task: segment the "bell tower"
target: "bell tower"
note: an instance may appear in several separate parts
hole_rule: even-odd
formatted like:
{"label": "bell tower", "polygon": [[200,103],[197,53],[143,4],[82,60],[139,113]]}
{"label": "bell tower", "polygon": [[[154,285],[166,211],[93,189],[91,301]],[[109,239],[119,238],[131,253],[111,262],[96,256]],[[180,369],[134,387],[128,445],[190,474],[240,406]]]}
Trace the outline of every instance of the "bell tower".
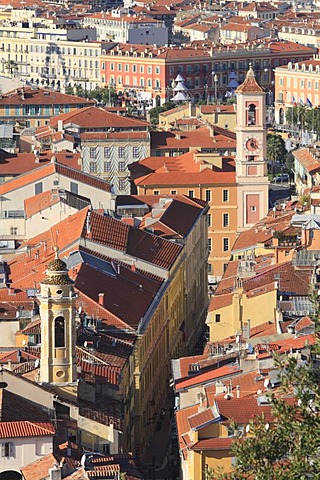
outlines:
{"label": "bell tower", "polygon": [[69,278],[67,267],[65,262],[58,258],[57,248],[55,259],[48,264],[46,272],[46,276],[40,284],[40,293],[38,297],[40,301],[41,331],[40,381],[44,383],[61,384],[71,383],[76,381],[76,362],[75,353],[76,339],[75,316],[75,301],[76,295],[73,288],[73,281]]}
{"label": "bell tower", "polygon": [[236,161],[236,172],[238,199],[238,230],[239,232],[253,225],[267,214],[269,205],[267,164],[266,151],[266,110],[265,93],[262,87],[257,83],[252,66],[250,66],[244,81],[236,90],[237,100],[237,117],[236,138],[237,142]]}

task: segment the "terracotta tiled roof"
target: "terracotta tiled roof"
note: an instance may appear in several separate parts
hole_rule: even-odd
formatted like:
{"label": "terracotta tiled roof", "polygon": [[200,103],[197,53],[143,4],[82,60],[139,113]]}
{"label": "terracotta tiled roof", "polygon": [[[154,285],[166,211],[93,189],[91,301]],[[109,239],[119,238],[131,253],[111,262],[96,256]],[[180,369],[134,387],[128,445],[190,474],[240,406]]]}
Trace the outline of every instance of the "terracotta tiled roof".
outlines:
{"label": "terracotta tiled roof", "polygon": [[170,269],[181,251],[182,247],[167,240],[158,237],[154,235],[132,227],[122,222],[111,217],[108,217],[92,212],[90,218],[90,232],[86,232],[87,237],[99,243],[107,245],[110,247],[127,253],[133,257],[137,257],[147,262],[152,263],[164,269]]}
{"label": "terracotta tiled roof", "polygon": [[47,436],[53,436],[55,432],[52,423],[34,423],[26,421],[19,421],[15,422],[0,422],[0,438],[30,437]]}
{"label": "terracotta tiled roof", "polygon": [[[127,324],[132,326],[137,327],[141,319],[154,299],[159,288],[162,282],[151,281],[142,275],[138,275],[128,269],[120,268],[118,274],[113,275],[105,274],[101,271],[84,264],[82,264],[78,272],[75,283],[75,288],[98,303],[99,293],[106,292],[103,299],[103,307],[118,317]],[[131,273],[131,277],[129,279],[129,273]]]}
{"label": "terracotta tiled roof", "polygon": [[293,154],[294,156],[303,167],[311,174],[313,174],[320,170],[320,160],[312,154],[314,153],[311,149],[307,148],[303,148],[296,150]]}
{"label": "terracotta tiled roof", "polygon": [[233,443],[235,439],[232,437],[224,437],[226,438],[220,437],[222,438],[211,438],[201,439],[191,446],[191,450],[197,451],[210,450],[230,450]]}
{"label": "terracotta tiled roof", "polygon": [[189,416],[188,421],[191,429],[193,429],[197,430],[200,428],[202,428],[208,424],[212,423],[214,421],[218,418],[217,412],[212,408],[208,408],[195,414],[191,416]]}
{"label": "terracotta tiled roof", "polygon": [[[72,95],[70,95],[63,93],[39,88],[33,89],[27,86],[24,86],[3,94],[0,100],[0,105],[46,105],[61,105],[62,107],[65,105],[69,105],[76,108],[87,107],[95,104],[94,101]],[[22,93],[23,91],[23,98],[22,99]]]}
{"label": "terracotta tiled roof", "polygon": [[177,391],[195,386],[196,385],[203,385],[207,382],[236,373],[242,372],[241,371],[238,366],[228,364],[222,367],[211,370],[203,373],[195,374],[186,379],[182,379],[177,381],[175,387]]}
{"label": "terracotta tiled roof", "polygon": [[43,152],[39,156],[39,163],[37,163],[36,156],[32,153],[21,153],[13,154],[0,150],[0,173],[2,176],[7,175],[12,175],[14,176],[29,172],[45,164],[50,164],[52,156],[56,157],[58,162],[80,171],[80,166],[78,163],[80,155],[79,153],[59,152],[54,153],[50,151]]}
{"label": "terracotta tiled roof", "polygon": [[247,424],[250,420],[254,420],[259,415],[265,414],[265,419],[269,422],[273,420],[271,412],[271,405],[263,405],[259,406],[257,398],[246,397],[244,398],[234,398],[228,399],[217,397],[215,401],[217,405],[220,415],[230,422],[233,421],[240,425]]}
{"label": "terracotta tiled roof", "polygon": [[34,462],[28,465],[24,466],[21,470],[24,480],[42,480],[48,477],[49,469],[53,467],[58,462],[56,457],[51,453],[45,456]]}
{"label": "terracotta tiled roof", "polygon": [[204,149],[209,148],[217,150],[221,149],[226,150],[236,150],[236,143],[235,139],[222,133],[212,136],[208,127],[202,127],[195,130],[180,132],[182,131],[162,132],[151,132],[151,149],[185,149],[189,150],[194,149]]}
{"label": "terracotta tiled roof", "polygon": [[233,303],[233,293],[227,293],[229,294],[215,295],[213,296],[210,301],[209,306],[209,311],[212,311],[220,309],[230,305]]}
{"label": "terracotta tiled roof", "polygon": [[15,394],[6,390],[0,390],[0,438],[28,437],[45,436],[54,436],[55,430],[50,420],[50,416],[37,405]]}
{"label": "terracotta tiled roof", "polygon": [[118,129],[147,128],[149,124],[145,121],[129,118],[129,117],[112,113],[103,108],[94,106],[90,106],[88,107],[53,117],[50,121],[50,125],[56,128],[58,127],[58,122],[62,121],[64,125],[71,124],[78,125],[81,129],[92,128],[102,128],[105,130],[110,127]]}
{"label": "terracotta tiled roof", "polygon": [[79,181],[98,189],[105,191],[110,192],[110,184],[96,177],[76,170],[56,162],[51,163],[40,167],[27,173],[21,175],[1,185],[0,186],[0,195],[6,194],[24,186],[51,175],[55,173],[65,176],[73,180]]}
{"label": "terracotta tiled roof", "polygon": [[244,81],[236,90],[237,93],[259,93],[264,91],[264,90],[257,82],[255,78],[254,72],[251,66],[250,66],[245,79]]}

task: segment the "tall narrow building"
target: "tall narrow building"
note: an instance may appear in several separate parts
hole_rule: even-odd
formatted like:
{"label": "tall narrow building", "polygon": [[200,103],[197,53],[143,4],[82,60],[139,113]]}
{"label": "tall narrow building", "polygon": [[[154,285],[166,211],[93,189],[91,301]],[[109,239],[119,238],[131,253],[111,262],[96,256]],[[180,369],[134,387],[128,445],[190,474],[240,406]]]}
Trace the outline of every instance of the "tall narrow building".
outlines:
{"label": "tall narrow building", "polygon": [[46,276],[40,284],[40,293],[38,297],[40,301],[41,333],[40,383],[62,384],[71,383],[76,381],[76,370],[75,347],[76,343],[75,306],[75,300],[76,296],[73,286],[73,281],[69,278],[66,264],[59,258],[56,250],[56,258],[47,265]]}
{"label": "tall narrow building", "polygon": [[251,65],[244,81],[236,90],[237,100],[237,125],[236,129],[237,141],[236,166],[236,176],[238,195],[238,232],[252,226],[260,219],[266,215],[268,211],[268,179],[266,149],[266,111],[265,92],[257,82]]}

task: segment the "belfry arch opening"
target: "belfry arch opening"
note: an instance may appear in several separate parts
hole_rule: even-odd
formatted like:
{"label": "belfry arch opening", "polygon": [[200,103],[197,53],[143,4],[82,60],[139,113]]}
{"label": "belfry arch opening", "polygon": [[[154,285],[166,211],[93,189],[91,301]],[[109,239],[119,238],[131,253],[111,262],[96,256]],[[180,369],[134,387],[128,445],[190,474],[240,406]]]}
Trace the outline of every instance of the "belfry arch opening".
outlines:
{"label": "belfry arch opening", "polygon": [[54,322],[55,340],[55,348],[65,347],[65,319],[61,316],[57,316],[59,317],[56,317]]}

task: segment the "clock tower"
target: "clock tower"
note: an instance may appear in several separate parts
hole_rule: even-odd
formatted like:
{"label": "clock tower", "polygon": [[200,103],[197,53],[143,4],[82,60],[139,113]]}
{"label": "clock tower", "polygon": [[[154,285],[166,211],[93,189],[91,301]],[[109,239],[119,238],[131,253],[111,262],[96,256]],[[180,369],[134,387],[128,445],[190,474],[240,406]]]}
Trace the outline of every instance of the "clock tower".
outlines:
{"label": "clock tower", "polygon": [[268,210],[268,180],[266,150],[266,127],[265,123],[266,117],[265,93],[262,87],[257,83],[252,67],[250,66],[244,81],[236,90],[237,100],[237,118],[236,137],[237,141],[236,164],[236,172],[238,199],[238,230],[239,232],[253,225],[267,214]]}

